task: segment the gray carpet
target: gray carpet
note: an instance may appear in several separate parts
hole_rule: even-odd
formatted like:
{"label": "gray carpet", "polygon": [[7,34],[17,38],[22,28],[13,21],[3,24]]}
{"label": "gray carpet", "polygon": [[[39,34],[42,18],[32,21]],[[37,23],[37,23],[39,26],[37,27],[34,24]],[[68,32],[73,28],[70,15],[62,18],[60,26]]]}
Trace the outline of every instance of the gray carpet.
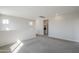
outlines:
{"label": "gray carpet", "polygon": [[18,52],[19,53],[79,53],[79,43],[75,42],[68,41],[57,39],[48,38],[47,36],[37,36],[37,37],[29,40],[23,41],[23,45],[24,44]]}

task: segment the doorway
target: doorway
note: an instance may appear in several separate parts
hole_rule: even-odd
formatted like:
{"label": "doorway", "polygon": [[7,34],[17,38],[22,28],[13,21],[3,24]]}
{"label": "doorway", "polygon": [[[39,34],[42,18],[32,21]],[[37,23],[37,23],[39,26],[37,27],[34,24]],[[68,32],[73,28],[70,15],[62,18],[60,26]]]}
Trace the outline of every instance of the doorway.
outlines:
{"label": "doorway", "polygon": [[48,20],[44,20],[43,22],[44,26],[43,31],[44,29],[44,35],[48,35]]}

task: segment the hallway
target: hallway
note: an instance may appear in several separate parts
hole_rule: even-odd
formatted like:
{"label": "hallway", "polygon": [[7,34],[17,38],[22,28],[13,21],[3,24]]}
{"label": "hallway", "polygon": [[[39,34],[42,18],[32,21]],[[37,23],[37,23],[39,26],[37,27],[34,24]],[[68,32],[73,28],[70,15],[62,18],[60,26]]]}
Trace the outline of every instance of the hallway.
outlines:
{"label": "hallway", "polygon": [[54,38],[49,38],[46,36],[37,36],[37,37],[29,40],[23,41],[23,45],[19,51],[17,52],[20,53],[79,53],[79,43],[67,41],[66,40],[54,39],[56,38],[52,39]]}

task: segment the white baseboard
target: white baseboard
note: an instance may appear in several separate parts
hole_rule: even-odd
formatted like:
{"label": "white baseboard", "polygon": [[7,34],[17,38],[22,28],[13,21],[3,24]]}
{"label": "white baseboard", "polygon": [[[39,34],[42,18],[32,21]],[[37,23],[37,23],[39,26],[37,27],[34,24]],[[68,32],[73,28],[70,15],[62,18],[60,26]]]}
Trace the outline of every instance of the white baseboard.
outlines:
{"label": "white baseboard", "polygon": [[74,40],[70,40],[62,38],[57,37],[47,36],[51,38],[56,38],[57,39],[69,41],[74,42],[78,42],[79,44],[79,41]]}

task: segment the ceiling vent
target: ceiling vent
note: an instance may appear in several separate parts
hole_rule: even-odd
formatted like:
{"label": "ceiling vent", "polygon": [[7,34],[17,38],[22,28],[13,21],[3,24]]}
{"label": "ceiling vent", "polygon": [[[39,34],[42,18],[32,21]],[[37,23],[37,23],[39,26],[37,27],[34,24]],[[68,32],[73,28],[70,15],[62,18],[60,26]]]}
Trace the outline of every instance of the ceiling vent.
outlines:
{"label": "ceiling vent", "polygon": [[38,17],[42,18],[46,18],[47,17],[41,16]]}

